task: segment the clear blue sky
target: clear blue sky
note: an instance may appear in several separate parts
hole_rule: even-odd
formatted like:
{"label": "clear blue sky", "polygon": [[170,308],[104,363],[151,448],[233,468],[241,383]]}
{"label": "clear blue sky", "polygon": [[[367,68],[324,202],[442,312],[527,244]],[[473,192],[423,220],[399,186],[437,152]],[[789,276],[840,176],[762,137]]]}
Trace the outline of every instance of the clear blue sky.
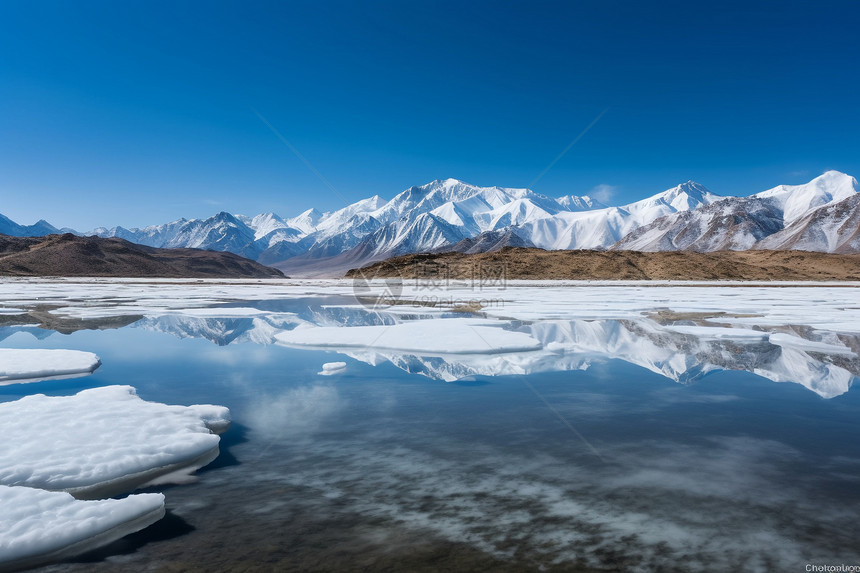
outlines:
{"label": "clear blue sky", "polygon": [[528,186],[596,116],[609,110],[533,187],[552,196],[608,188],[612,204],[622,204],[693,178],[720,194],[748,194],[782,183],[801,183],[830,168],[860,176],[859,2],[512,2],[302,1],[254,2],[0,1],[0,6],[0,212],[24,224],[44,217],[55,225],[87,230],[98,225],[137,226],[228,211],[250,214],[271,210],[288,217],[312,206],[327,210],[344,204],[254,113],[256,109],[350,202],[376,193],[388,198],[410,186],[449,176],[480,185]]}

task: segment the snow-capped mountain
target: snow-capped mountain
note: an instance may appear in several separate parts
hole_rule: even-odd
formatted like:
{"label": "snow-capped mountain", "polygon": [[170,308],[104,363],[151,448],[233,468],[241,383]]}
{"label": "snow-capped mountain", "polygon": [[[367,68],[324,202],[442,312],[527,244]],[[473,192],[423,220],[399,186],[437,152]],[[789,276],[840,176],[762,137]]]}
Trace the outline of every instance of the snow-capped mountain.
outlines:
{"label": "snow-capped mountain", "polygon": [[44,220],[40,220],[36,223],[32,225],[21,225],[0,214],[0,234],[22,237],[41,236],[61,232]]}
{"label": "snow-capped mountain", "polygon": [[570,195],[566,195],[557,199],[557,202],[570,211],[581,211],[605,208],[609,206],[587,195],[582,196]]}
{"label": "snow-capped mountain", "polygon": [[783,229],[759,241],[753,248],[759,249],[820,251],[838,253],[860,253],[860,193],[856,193],[840,201],[822,206],[795,220]]}
{"label": "snow-capped mountain", "polygon": [[856,198],[860,189],[856,179],[840,172],[828,171],[806,184],[791,186],[784,185],[747,197],[728,198],[699,209],[665,216],[635,230],[613,245],[612,249],[649,251],[692,250],[703,252],[719,250],[774,249],[798,249],[826,252],[858,252],[857,238],[857,224],[860,219],[860,204]]}
{"label": "snow-capped mountain", "polygon": [[693,250],[702,252],[720,250],[749,250],[757,241],[782,229],[783,224],[782,213],[772,202],[753,197],[725,199],[692,211],[687,211],[660,218],[631,232],[611,247],[616,250],[630,250],[652,252],[678,250]]}
{"label": "snow-capped mountain", "polygon": [[[396,255],[428,251],[450,250],[477,252],[509,246],[534,246],[546,249],[621,249],[651,251],[674,250],[742,250],[754,248],[801,249],[831,252],[860,252],[856,229],[860,219],[857,180],[842,173],[831,170],[803,185],[782,185],[748,197],[720,197],[692,180],[647,198],[621,206],[606,206],[586,195],[554,198],[526,189],[476,186],[454,179],[439,180],[406,189],[388,201],[377,195],[324,214],[313,208],[291,218],[269,212],[251,217],[223,212],[206,219],[181,219],[165,224],[132,229],[120,227],[94,229],[90,234],[106,237],[118,237],[153,247],[187,247],[233,252],[292,273],[335,273]],[[38,235],[58,231],[43,221],[26,228],[0,216],[0,233]]]}
{"label": "snow-capped mountain", "polygon": [[[150,226],[140,229],[126,229],[122,227],[115,227],[110,229],[98,228],[88,234],[104,237],[118,237],[133,242],[159,248],[194,248],[219,251],[229,251],[255,260],[263,250],[256,244],[255,230],[235,216],[225,212],[221,212],[207,219],[181,219],[166,224]],[[270,220],[265,218],[264,223],[268,224]]]}
{"label": "snow-capped mountain", "polygon": [[533,220],[522,226],[519,234],[537,246],[548,250],[567,249],[606,249],[639,227],[649,224],[663,216],[694,209],[712,203],[720,198],[698,183],[688,182],[643,200],[619,207],[612,207],[581,212],[561,212],[555,217]]}
{"label": "snow-capped mountain", "polygon": [[835,203],[854,195],[860,190],[856,179],[846,174],[831,170],[802,185],[781,185],[753,196],[760,198],[772,200],[782,211],[785,225],[789,224],[819,207]]}
{"label": "snow-capped mountain", "polygon": [[[576,204],[578,208],[597,203],[589,199],[570,196],[557,200],[526,189],[474,186],[452,178],[409,188],[387,202],[377,197],[349,206],[343,210],[320,215],[314,231],[300,241],[308,247],[305,253],[276,265],[295,274],[317,269],[344,270],[400,254],[433,250],[492,231],[503,230],[523,237],[516,226],[545,218],[551,218],[568,211],[567,204]],[[532,243],[527,237],[522,243]],[[264,253],[262,261],[269,256]]]}
{"label": "snow-capped mountain", "polygon": [[468,254],[491,252],[497,251],[505,247],[535,247],[530,242],[517,235],[514,228],[503,229],[505,230],[493,231],[487,231],[475,237],[466,238],[452,245],[446,245],[436,250],[439,252],[458,252]]}

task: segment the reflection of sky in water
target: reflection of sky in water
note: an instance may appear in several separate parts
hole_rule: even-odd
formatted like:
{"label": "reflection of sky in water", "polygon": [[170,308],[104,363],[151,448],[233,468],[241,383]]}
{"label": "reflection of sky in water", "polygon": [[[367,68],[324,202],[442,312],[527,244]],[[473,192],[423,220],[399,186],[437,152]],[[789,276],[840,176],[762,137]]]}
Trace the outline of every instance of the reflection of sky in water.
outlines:
{"label": "reflection of sky in water", "polygon": [[[257,566],[268,569],[494,569],[582,565],[615,570],[799,570],[808,562],[855,562],[860,459],[857,423],[860,401],[853,391],[825,400],[798,384],[778,384],[747,372],[715,371],[687,386],[621,360],[591,360],[588,370],[541,371],[523,376],[473,376],[469,381],[445,383],[408,373],[389,361],[375,366],[334,353],[245,343],[219,346],[203,338],[179,338],[138,325],[117,330],[80,332],[35,339],[28,333],[10,334],[2,346],[81,349],[98,353],[104,364],[92,377],[1,387],[0,400],[13,400],[27,393],[69,394],[88,387],[118,383],[135,385],[142,398],[169,403],[218,403],[232,408],[235,426],[225,437],[225,453],[197,484],[166,489],[172,524],[183,535],[165,533],[171,522],[111,547],[98,562],[56,565],[54,571],[127,570],[171,564],[209,570]],[[331,378],[317,376],[323,362],[346,360],[347,371]],[[570,423],[582,438],[563,424],[556,413]]]}

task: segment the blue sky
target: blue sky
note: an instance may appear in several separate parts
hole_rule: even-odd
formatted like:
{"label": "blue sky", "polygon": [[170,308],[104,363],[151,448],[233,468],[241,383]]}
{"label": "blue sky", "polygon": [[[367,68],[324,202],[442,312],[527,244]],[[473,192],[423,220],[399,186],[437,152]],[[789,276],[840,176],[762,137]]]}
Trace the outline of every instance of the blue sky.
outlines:
{"label": "blue sky", "polygon": [[[288,217],[314,205],[325,211],[376,193],[388,198],[410,186],[449,176],[480,185],[527,186],[605,109],[598,121],[532,188],[552,196],[601,189],[612,204],[623,204],[693,178],[720,194],[748,194],[782,183],[802,183],[829,168],[860,176],[857,138],[860,121],[857,27],[860,5],[855,2],[375,2],[371,1],[227,2],[24,2],[1,0],[0,5],[0,212],[24,224],[43,217],[56,225],[86,230],[98,225],[136,226],[227,211],[250,214],[271,210]],[[261,121],[255,110],[282,134],[337,191],[333,192]]]}

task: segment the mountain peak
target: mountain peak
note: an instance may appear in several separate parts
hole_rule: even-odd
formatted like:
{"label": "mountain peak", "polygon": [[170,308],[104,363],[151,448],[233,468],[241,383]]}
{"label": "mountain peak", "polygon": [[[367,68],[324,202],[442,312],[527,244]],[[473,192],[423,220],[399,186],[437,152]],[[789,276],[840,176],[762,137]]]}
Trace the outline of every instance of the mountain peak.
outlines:
{"label": "mountain peak", "polygon": [[692,196],[703,196],[711,193],[704,185],[692,180],[688,180],[688,181],[677,186],[670,191],[677,190],[678,194],[682,192]]}
{"label": "mountain peak", "polygon": [[212,217],[212,220],[217,221],[224,221],[232,223],[240,223],[240,221],[232,214],[226,211],[221,211]]}
{"label": "mountain peak", "polygon": [[845,173],[835,170],[828,170],[812,180],[809,184],[815,184],[820,187],[827,187],[831,188],[840,187],[851,188],[856,192],[860,192],[860,188],[856,178]]}

